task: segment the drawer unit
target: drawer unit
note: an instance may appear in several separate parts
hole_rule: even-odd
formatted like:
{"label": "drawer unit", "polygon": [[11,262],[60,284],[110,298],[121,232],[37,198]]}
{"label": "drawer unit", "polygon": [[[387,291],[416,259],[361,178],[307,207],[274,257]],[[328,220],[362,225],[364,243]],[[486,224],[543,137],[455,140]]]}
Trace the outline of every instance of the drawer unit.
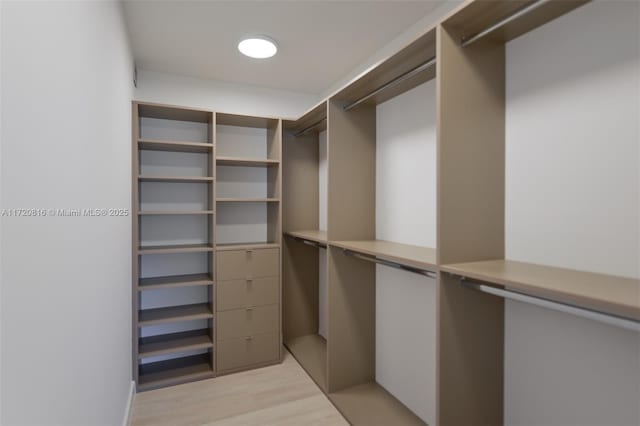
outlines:
{"label": "drawer unit", "polygon": [[217,370],[222,371],[236,369],[263,363],[274,362],[278,360],[280,356],[280,341],[278,333],[271,333],[242,337],[237,337],[219,341],[217,347]]}
{"label": "drawer unit", "polygon": [[223,340],[235,337],[241,337],[250,336],[267,333],[279,333],[279,305],[273,305],[263,306],[252,308],[245,308],[218,312],[217,323],[217,340]]}
{"label": "drawer unit", "polygon": [[222,311],[275,304],[278,304],[280,300],[279,277],[275,276],[273,277],[259,278],[240,280],[219,281],[217,285],[217,290],[216,307],[217,311]]}
{"label": "drawer unit", "polygon": [[279,248],[270,248],[268,249],[238,250],[220,251],[216,252],[216,275],[218,281],[245,279],[251,279],[263,277],[279,276]]}

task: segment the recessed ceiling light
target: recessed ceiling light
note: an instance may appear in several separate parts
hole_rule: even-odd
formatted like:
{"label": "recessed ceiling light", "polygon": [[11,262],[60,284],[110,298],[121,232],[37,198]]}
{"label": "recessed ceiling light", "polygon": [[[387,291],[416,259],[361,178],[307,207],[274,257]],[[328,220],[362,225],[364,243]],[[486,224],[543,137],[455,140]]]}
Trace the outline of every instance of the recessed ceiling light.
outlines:
{"label": "recessed ceiling light", "polygon": [[273,57],[277,52],[277,46],[275,42],[267,37],[261,36],[251,36],[240,41],[238,45],[238,50],[243,54],[250,57],[261,59]]}

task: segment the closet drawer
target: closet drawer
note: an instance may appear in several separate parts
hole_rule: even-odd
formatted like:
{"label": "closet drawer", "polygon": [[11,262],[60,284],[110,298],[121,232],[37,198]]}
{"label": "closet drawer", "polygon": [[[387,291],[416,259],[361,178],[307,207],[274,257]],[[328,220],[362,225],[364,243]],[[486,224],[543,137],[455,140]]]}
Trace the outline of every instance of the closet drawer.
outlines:
{"label": "closet drawer", "polygon": [[249,280],[240,280],[220,281],[217,284],[216,297],[216,305],[217,311],[223,311],[242,308],[275,304],[279,304],[279,277],[275,276],[276,277],[256,278]]}
{"label": "closet drawer", "polygon": [[234,337],[242,337],[279,331],[279,305],[273,305],[263,306],[252,308],[247,308],[224,311],[218,313],[217,318],[217,340],[223,340]]}
{"label": "closet drawer", "polygon": [[252,336],[233,338],[219,342],[217,346],[217,370],[221,371],[235,369],[262,363],[273,362],[277,361],[280,356],[280,341],[278,333],[271,333]]}
{"label": "closet drawer", "polygon": [[271,249],[239,250],[225,251],[220,251],[216,253],[216,259],[217,280],[251,279],[259,277],[279,276],[279,248],[273,248]]}

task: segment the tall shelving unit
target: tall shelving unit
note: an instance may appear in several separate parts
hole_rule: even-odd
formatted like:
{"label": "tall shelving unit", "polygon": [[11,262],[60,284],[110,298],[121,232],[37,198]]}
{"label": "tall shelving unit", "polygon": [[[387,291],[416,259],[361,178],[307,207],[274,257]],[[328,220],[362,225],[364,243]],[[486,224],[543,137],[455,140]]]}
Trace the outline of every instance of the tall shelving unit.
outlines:
{"label": "tall shelving unit", "polygon": [[214,376],[213,279],[214,218],[213,185],[215,180],[214,157],[214,116],[211,112],[135,102],[133,106],[132,195],[133,219],[132,227],[133,303],[133,375],[140,391]]}

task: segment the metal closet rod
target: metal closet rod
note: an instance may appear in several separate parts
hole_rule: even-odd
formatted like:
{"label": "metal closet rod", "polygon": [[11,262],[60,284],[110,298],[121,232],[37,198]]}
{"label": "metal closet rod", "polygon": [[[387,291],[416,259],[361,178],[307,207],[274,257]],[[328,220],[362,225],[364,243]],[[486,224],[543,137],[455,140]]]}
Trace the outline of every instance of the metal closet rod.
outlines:
{"label": "metal closet rod", "polygon": [[472,280],[465,277],[460,277],[461,285],[474,290],[490,294],[504,298],[522,302],[561,312],[567,313],[607,324],[620,327],[638,332],[640,332],[640,322],[635,320],[616,316],[610,314],[555,301],[510,290],[505,290],[488,285],[479,281]]}
{"label": "metal closet rod", "polygon": [[298,137],[303,135],[307,133],[316,127],[320,125],[325,122],[328,119],[325,117],[318,121],[303,129],[299,131],[294,134],[294,137]]}
{"label": "metal closet rod", "polygon": [[326,249],[326,245],[313,241],[298,237],[293,237],[294,239],[295,240],[304,244],[315,247],[319,248]]}
{"label": "metal closet rod", "polygon": [[463,37],[461,41],[461,46],[466,47],[469,45],[502,27],[507,24],[521,17],[552,0],[537,0],[537,1],[517,10],[512,14],[508,16],[477,33],[467,37]]}
{"label": "metal closet rod", "polygon": [[344,255],[352,256],[362,260],[368,261],[390,267],[414,273],[436,279],[436,274],[433,272],[418,268],[405,265],[398,263],[377,258],[378,257],[361,254],[348,249],[343,249]]}
{"label": "metal closet rod", "polygon": [[356,107],[379,93],[404,81],[433,66],[436,62],[436,57],[434,56],[426,61],[381,86],[358,99],[344,106],[342,110],[348,111]]}

